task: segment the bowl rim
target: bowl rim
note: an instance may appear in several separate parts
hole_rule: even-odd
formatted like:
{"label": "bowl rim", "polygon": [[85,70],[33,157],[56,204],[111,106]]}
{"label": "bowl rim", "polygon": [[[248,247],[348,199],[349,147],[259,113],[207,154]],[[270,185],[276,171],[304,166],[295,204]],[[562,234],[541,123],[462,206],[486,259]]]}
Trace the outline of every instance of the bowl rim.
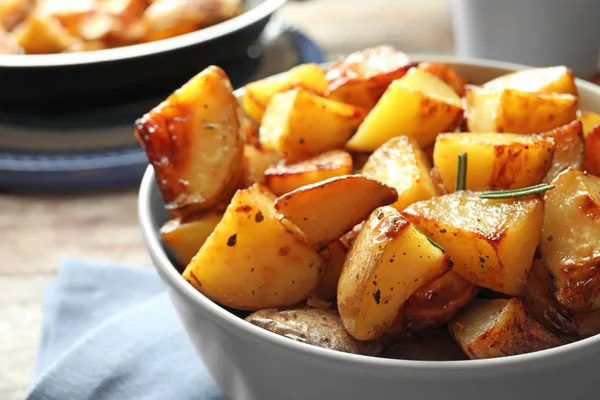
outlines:
{"label": "bowl rim", "polygon": [[[152,225],[151,193],[156,185],[155,175],[152,166],[148,165],[141,182],[138,200],[138,215],[143,238],[154,265],[167,285],[174,289],[189,302],[202,309],[203,313],[219,326],[229,329],[233,329],[264,343],[307,356],[324,358],[329,361],[357,366],[390,370],[408,369],[427,372],[467,372],[476,373],[500,368],[504,369],[533,367],[550,363],[554,359],[565,359],[576,358],[578,354],[583,354],[592,346],[600,347],[600,334],[571,343],[548,349],[530,353],[491,359],[443,361],[425,361],[394,359],[346,353],[292,340],[254,325],[230,313],[198,291],[185,281],[171,262],[162,246],[158,233]],[[409,55],[413,60],[447,63],[517,71],[531,67],[525,65],[489,60],[425,54]],[[600,86],[576,78],[576,87],[594,91],[600,98]],[[239,89],[234,93],[239,96],[244,90]]]}
{"label": "bowl rim", "polygon": [[117,61],[153,55],[164,52],[173,51],[201,43],[207,42],[245,28],[271,15],[285,4],[286,0],[264,0],[255,7],[233,18],[193,32],[157,41],[125,46],[109,49],[86,52],[49,54],[0,55],[0,68],[28,68],[61,67],[92,64]]}

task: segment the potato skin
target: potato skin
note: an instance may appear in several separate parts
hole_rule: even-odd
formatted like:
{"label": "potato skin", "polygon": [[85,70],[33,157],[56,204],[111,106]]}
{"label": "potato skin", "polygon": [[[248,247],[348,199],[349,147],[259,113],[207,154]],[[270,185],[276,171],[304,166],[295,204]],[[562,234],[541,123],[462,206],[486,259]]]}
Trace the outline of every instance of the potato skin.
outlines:
{"label": "potato skin", "polygon": [[404,76],[407,70],[413,65],[405,54],[399,52],[389,46],[378,46],[353,53],[339,61],[327,70],[326,77],[329,83],[326,96],[331,99],[360,107],[368,110],[372,109],[383,94],[391,82]]}
{"label": "potato skin", "polygon": [[285,310],[267,309],[258,311],[247,317],[246,321],[272,332],[294,340],[325,348],[349,353],[373,356],[379,355],[386,346],[386,340],[367,341],[360,341],[355,339],[347,333],[343,326],[338,313],[334,310],[328,310],[304,307],[295,309]]}
{"label": "potato skin", "polygon": [[546,207],[542,230],[542,239],[540,243],[540,251],[546,265],[554,277],[557,290],[556,295],[561,305],[572,311],[581,312],[600,308],[600,249],[597,245],[600,240],[600,178],[582,172],[571,167],[559,174],[552,183],[556,187],[543,195]]}
{"label": "potato skin", "polygon": [[397,193],[395,189],[372,179],[359,175],[346,175],[325,180],[318,183],[301,187],[278,198],[275,203],[275,208],[288,219],[296,224],[306,235],[311,243],[318,249],[334,241],[357,224],[367,218],[372,211],[378,207],[390,204],[397,200]]}
{"label": "potato skin", "polygon": [[518,199],[494,200],[479,199],[477,192],[467,191],[461,191],[415,203],[402,212],[405,217],[436,242],[442,246],[454,261],[453,272],[475,285],[480,286],[513,296],[518,295],[525,283],[540,238],[544,207],[540,199],[532,196]]}
{"label": "potato skin", "polygon": [[224,305],[239,309],[253,311],[265,308],[275,308],[291,306],[303,300],[315,289],[323,272],[323,260],[308,242],[304,234],[293,224],[279,215],[273,207],[274,195],[263,186],[257,184],[236,193],[218,225],[184,271],[183,277],[198,290],[212,300]]}
{"label": "potato skin", "polygon": [[535,320],[528,315],[522,302],[515,297],[509,300],[501,299],[489,300],[475,299],[466,307],[458,311],[449,324],[449,329],[451,334],[466,354],[472,359],[480,359],[500,357],[523,354],[560,346],[563,342],[544,328]]}
{"label": "potato skin", "polygon": [[302,186],[316,183],[334,177],[352,174],[353,164],[351,155],[343,150],[333,150],[321,154],[317,156],[301,162],[290,164],[283,162],[269,168],[264,172],[266,185],[278,196],[288,193]]}
{"label": "potato skin", "polygon": [[239,107],[226,74],[222,69],[212,66],[207,68],[177,90],[159,105],[135,122],[135,136],[144,149],[155,171],[158,185],[162,193],[166,208],[180,215],[187,217],[212,208],[217,204],[230,198],[238,184],[242,169],[244,152],[242,139],[240,133]]}

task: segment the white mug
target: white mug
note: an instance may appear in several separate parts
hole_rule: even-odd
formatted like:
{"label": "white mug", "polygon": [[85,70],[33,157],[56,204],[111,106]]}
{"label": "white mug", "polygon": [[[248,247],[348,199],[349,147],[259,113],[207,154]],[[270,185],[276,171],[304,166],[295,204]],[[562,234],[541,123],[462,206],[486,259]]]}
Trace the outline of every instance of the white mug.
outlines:
{"label": "white mug", "polygon": [[456,52],[459,56],[483,58],[537,66],[566,65],[572,69],[576,76],[589,79],[599,71],[600,41],[600,0],[451,0],[450,4],[453,18],[454,39]]}

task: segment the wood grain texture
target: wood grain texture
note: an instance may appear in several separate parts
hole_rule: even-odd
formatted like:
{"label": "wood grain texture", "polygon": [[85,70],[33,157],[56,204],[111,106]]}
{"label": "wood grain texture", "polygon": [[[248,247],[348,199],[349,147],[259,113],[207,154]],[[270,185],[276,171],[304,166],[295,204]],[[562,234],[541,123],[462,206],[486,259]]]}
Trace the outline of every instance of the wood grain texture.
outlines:
{"label": "wood grain texture", "polygon": [[[0,265],[0,400],[23,400],[34,367],[42,317],[41,310],[44,287],[54,274],[60,258],[66,256],[148,265],[150,261],[143,246],[137,220],[137,194],[135,190],[121,192],[71,196],[46,196],[0,195],[0,228],[3,233],[0,248],[3,259]],[[362,48],[379,44],[390,44],[403,51],[415,53],[452,53],[452,40],[447,0],[346,0],[312,0],[287,3],[277,16],[299,28],[320,44],[332,59]]]}

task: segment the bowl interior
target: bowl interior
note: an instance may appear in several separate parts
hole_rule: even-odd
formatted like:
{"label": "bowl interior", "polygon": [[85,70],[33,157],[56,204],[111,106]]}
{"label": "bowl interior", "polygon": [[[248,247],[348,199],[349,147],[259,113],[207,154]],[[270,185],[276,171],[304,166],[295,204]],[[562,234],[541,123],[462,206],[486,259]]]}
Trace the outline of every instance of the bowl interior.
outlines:
{"label": "bowl interior", "polygon": [[[162,245],[158,232],[163,223],[167,221],[168,215],[164,208],[164,203],[155,181],[154,170],[149,166],[142,181],[139,200],[139,213],[142,230],[147,246],[157,269],[167,284],[182,294],[196,306],[205,308],[211,318],[224,326],[237,328],[293,350],[340,360],[383,366],[398,366],[430,369],[434,368],[449,371],[456,367],[473,371],[484,365],[509,367],[515,363],[537,362],[543,358],[570,355],[575,350],[582,352],[590,345],[600,346],[600,335],[555,348],[532,353],[508,357],[484,360],[448,361],[414,361],[386,359],[343,353],[293,341],[257,327],[238,318],[237,313],[219,306],[191,287],[181,276],[175,265],[173,255]],[[410,58],[419,61],[434,61],[448,64],[460,74],[468,78],[471,84],[480,84],[506,73],[527,68],[527,66],[486,60],[458,58],[450,56],[416,55]],[[600,87],[578,79],[577,83],[580,99],[580,109],[600,112]],[[236,91],[238,98],[243,92],[243,88]]]}

